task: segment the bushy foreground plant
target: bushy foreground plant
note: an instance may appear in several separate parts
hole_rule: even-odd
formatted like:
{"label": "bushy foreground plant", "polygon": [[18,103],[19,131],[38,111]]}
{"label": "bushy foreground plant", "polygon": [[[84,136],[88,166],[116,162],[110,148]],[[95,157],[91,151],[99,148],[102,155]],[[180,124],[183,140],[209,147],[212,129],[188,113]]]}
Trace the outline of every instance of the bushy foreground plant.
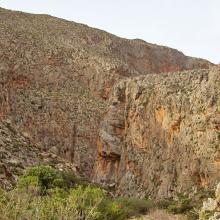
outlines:
{"label": "bushy foreground plant", "polygon": [[78,185],[75,177],[64,172],[57,171],[50,167],[46,166],[41,166],[39,167],[34,167],[27,170],[23,176],[21,176],[18,182],[18,187],[12,191],[8,192],[0,189],[0,219],[9,220],[79,220],[122,220],[132,216],[136,216],[147,211],[153,204],[147,200],[143,200],[128,198],[119,198],[115,199],[111,198],[107,195],[106,191],[98,187],[92,186],[88,184],[86,185]]}

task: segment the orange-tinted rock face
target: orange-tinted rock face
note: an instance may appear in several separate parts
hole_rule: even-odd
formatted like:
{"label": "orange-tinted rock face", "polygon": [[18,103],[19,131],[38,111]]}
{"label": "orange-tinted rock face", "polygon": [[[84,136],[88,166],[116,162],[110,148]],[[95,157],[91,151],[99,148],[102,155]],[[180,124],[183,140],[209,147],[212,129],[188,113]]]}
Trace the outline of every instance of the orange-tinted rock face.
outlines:
{"label": "orange-tinted rock face", "polygon": [[[149,195],[158,198],[164,198],[171,197],[177,193],[183,192],[191,189],[211,186],[220,180],[220,168],[219,164],[220,144],[220,89],[220,69],[214,69],[210,70],[202,70],[172,74],[150,75],[120,82],[115,88],[111,97],[108,112],[101,124],[99,135],[98,156],[94,170],[94,180],[104,184],[116,184],[117,193],[135,196],[144,196]],[[124,131],[118,133],[116,128],[120,127]],[[114,154],[114,160],[110,155]]]}
{"label": "orange-tinted rock face", "polygon": [[[84,25],[71,22],[45,15],[34,15],[0,9],[0,111],[0,119],[9,118],[22,130],[27,131],[34,141],[42,145],[45,149],[49,149],[78,164],[84,173],[90,175],[96,155],[96,146],[99,124],[106,110],[106,102],[114,84],[121,79],[155,72],[156,73],[204,67],[211,65],[208,61],[187,57],[176,50],[151,44],[138,40],[128,40],[120,38],[99,30],[90,28]],[[119,139],[124,136],[124,125],[113,128]],[[109,170],[113,169],[111,164],[106,164]],[[147,143],[147,138],[142,141]],[[116,153],[109,157],[115,157]],[[116,151],[119,146],[115,146]]]}

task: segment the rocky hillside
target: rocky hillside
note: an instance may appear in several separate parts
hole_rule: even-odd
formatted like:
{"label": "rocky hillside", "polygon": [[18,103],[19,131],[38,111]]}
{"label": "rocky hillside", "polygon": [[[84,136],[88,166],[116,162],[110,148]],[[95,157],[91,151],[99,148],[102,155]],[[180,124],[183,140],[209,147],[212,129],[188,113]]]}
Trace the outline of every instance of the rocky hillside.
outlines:
{"label": "rocky hillside", "polygon": [[[107,187],[111,196],[125,196],[148,198],[148,205],[155,207],[142,219],[185,219],[193,213],[194,219],[203,219],[216,220],[220,218],[220,184],[218,184],[214,199],[212,189],[220,180],[220,65],[216,66],[206,60],[189,57],[174,49],[145,42],[139,39],[131,40],[120,38],[109,33],[80,24],[46,15],[35,15],[7,10],[0,8],[0,188],[11,189],[25,168],[34,165],[49,165],[60,170],[67,170],[77,175],[89,177],[93,181]],[[130,211],[129,202],[115,206],[121,212],[123,208]],[[138,199],[130,198],[134,205],[143,206]],[[30,198],[27,202],[27,214],[30,213]],[[12,210],[14,216],[13,206],[5,206],[11,210],[3,212],[6,214]],[[18,203],[23,200],[21,195],[16,195]],[[48,196],[49,202],[54,201]],[[13,197],[12,205],[16,203]],[[34,205],[37,211],[39,206]],[[143,207],[147,208],[146,202]],[[205,201],[201,207],[202,200]],[[66,211],[66,201],[64,206]]]}
{"label": "rocky hillside", "polygon": [[23,133],[19,132],[13,124],[9,121],[2,121],[0,124],[0,187],[7,188],[5,189],[10,189],[16,181],[18,176],[22,174],[24,169],[30,166],[43,165],[41,164],[49,165],[57,169],[62,170],[70,171],[77,174],[76,167],[72,164],[60,158],[56,155],[52,153],[46,152],[42,150],[41,146],[33,145],[31,138],[27,133]]}
{"label": "rocky hillside", "polygon": [[216,184],[220,179],[220,68],[214,68],[210,70],[198,70],[179,72],[175,74],[148,75],[122,81],[116,85],[111,96],[107,114],[101,123],[97,144],[98,146],[98,155],[94,172],[94,180],[104,184],[108,184],[115,185],[119,195],[123,194],[142,197],[148,195],[158,198],[166,198],[175,196],[176,193],[182,193],[190,190],[208,187]]}
{"label": "rocky hillside", "polygon": [[94,29],[87,26],[45,15],[35,15],[11,11],[0,8],[0,119],[10,119],[20,130],[25,132],[32,137],[34,142],[75,163],[86,175],[90,175],[96,155],[96,146],[99,124],[106,110],[106,101],[115,82],[125,78],[152,73],[171,72],[200,68],[207,68],[213,65],[205,60],[188,57],[176,50],[152,44],[139,40],[129,40],[120,38],[100,30]]}

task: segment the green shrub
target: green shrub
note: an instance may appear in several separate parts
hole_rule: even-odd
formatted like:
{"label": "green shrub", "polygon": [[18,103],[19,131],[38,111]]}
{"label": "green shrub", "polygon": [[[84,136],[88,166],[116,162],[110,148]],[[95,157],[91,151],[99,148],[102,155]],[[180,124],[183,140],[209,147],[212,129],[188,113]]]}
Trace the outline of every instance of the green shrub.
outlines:
{"label": "green shrub", "polygon": [[19,178],[18,186],[20,189],[24,189],[29,191],[29,187],[33,188],[35,187],[39,190],[41,194],[45,194],[47,190],[53,186],[53,183],[56,177],[56,173],[54,169],[48,166],[40,166],[36,167],[33,167],[27,170],[24,175]]}
{"label": "green shrub", "polygon": [[156,206],[160,209],[169,209],[167,208],[175,202],[172,200],[166,199],[165,199],[158,201],[156,204]]}
{"label": "green shrub", "polygon": [[152,201],[145,199],[128,198],[124,197],[120,197],[113,200],[109,201],[108,200],[104,201],[103,210],[102,212],[104,213],[103,219],[110,220],[121,220],[129,218],[127,217],[137,216],[141,214],[145,214],[148,210],[154,206],[152,205],[154,205]]}
{"label": "green shrub", "polygon": [[88,183],[83,185],[75,184],[77,181],[73,175],[59,171],[47,166],[41,166],[28,169],[23,176],[21,176],[18,182],[18,187],[11,191],[7,192],[3,190],[0,190],[0,219],[9,220],[25,220],[23,219],[33,220],[37,219],[44,220],[59,220],[63,219],[68,220],[76,219],[97,220],[123,220],[133,216],[137,216],[148,211],[148,209],[152,207],[153,203],[148,200],[142,200],[131,198],[119,198],[113,199],[107,195],[106,191],[96,186],[92,186]]}
{"label": "green shrub", "polygon": [[39,180],[36,176],[27,176],[20,178],[18,184],[18,189],[23,190],[24,190],[29,193],[37,194],[41,193],[41,186]]}
{"label": "green shrub", "polygon": [[126,217],[138,215],[136,214],[142,214],[146,213],[149,209],[153,207],[153,202],[150,200],[145,199],[129,198],[119,198],[115,200],[119,205],[121,208],[125,210],[125,213]]}
{"label": "green shrub", "polygon": [[77,212],[81,219],[101,219],[102,214],[100,208],[101,204],[106,197],[105,193],[102,189],[88,186],[89,187],[85,187],[79,186],[76,188],[71,190],[70,193],[69,197],[67,201],[76,212]]}
{"label": "green shrub", "polygon": [[169,205],[167,209],[168,209],[168,211],[174,214],[182,214],[186,213],[186,212],[191,210],[192,208],[192,206],[186,202],[179,202]]}
{"label": "green shrub", "polygon": [[35,189],[36,192],[38,192],[43,195],[46,194],[49,189],[57,187],[59,188],[63,188],[67,189],[75,185],[76,180],[75,176],[69,173],[65,172],[58,171],[53,168],[49,166],[37,166],[28,169],[23,176],[20,177],[18,183],[18,188],[22,190],[26,190],[30,192],[31,192]]}
{"label": "green shrub", "polygon": [[104,200],[103,201],[100,206],[101,211],[102,215],[100,219],[107,220],[121,220],[125,219],[126,213],[124,209],[122,208],[118,202],[113,200],[113,201],[110,199],[108,198]]}
{"label": "green shrub", "polygon": [[6,203],[7,203],[8,199],[7,192],[0,188],[0,205],[2,205]]}
{"label": "green shrub", "polygon": [[157,207],[162,209],[166,209],[170,212],[174,214],[182,214],[186,215],[188,220],[195,220],[199,218],[198,216],[202,213],[195,212],[197,211],[194,210],[200,210],[202,206],[203,201],[207,198],[214,197],[214,191],[212,190],[206,190],[202,189],[198,191],[190,196],[184,195],[179,194],[177,200],[162,200],[157,203]]}
{"label": "green shrub", "polygon": [[169,212],[175,214],[184,214],[189,211],[193,209],[193,207],[191,203],[191,199],[187,197],[183,196],[179,196],[177,200],[167,200],[169,199],[162,200],[157,203],[157,207],[163,209],[167,209],[168,211]]}
{"label": "green shrub", "polygon": [[64,188],[66,189],[71,188],[77,183],[78,183],[79,180],[80,182],[80,178],[75,178],[77,177],[73,174],[69,172],[65,171],[56,171],[56,177],[53,182],[54,187],[55,186],[59,186],[60,188]]}

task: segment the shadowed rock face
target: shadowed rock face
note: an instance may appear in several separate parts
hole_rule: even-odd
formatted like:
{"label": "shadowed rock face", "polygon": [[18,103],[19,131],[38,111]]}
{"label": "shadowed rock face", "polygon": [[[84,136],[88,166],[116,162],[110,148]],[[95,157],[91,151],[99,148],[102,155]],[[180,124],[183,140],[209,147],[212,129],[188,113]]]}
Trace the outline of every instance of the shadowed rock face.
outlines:
{"label": "shadowed rock face", "polygon": [[122,194],[140,196],[150,195],[158,198],[164,198],[171,197],[177,193],[186,191],[195,188],[199,188],[211,186],[217,182],[220,178],[220,68],[215,68],[210,70],[195,70],[173,74],[149,75],[123,81],[116,85],[113,91],[107,113],[101,124],[99,135],[97,143],[98,147],[98,155],[95,166],[94,173],[94,180],[104,184],[116,184],[117,194]]}
{"label": "shadowed rock face", "polygon": [[207,61],[188,57],[176,50],[152,44],[139,40],[126,40],[97,29],[93,29],[87,26],[45,15],[34,15],[1,9],[0,11],[0,119],[9,118],[22,130],[28,132],[35,142],[61,156],[75,162],[86,174],[90,176],[96,154],[96,142],[100,120],[106,110],[106,101],[115,82],[125,78],[152,73],[170,72],[198,68],[207,68],[212,64]]}

